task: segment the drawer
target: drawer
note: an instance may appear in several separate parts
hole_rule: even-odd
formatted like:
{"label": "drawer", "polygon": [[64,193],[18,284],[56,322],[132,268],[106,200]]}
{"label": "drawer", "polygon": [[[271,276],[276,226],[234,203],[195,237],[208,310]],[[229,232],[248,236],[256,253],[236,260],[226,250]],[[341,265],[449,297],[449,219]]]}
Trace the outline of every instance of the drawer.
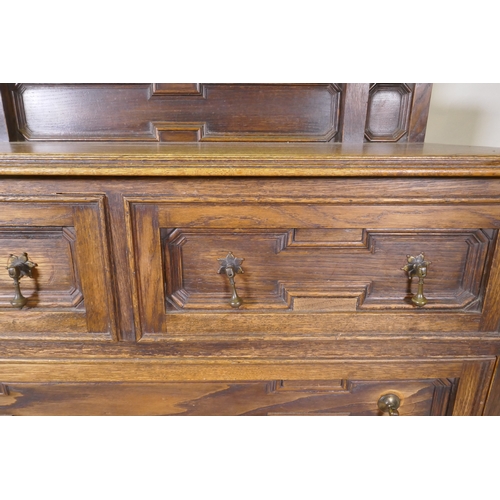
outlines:
{"label": "drawer", "polygon": [[[129,202],[129,236],[132,273],[135,277],[137,327],[140,338],[155,340],[176,336],[243,333],[272,335],[307,334],[336,335],[340,333],[383,332],[388,334],[404,332],[473,332],[497,328],[500,313],[495,306],[495,276],[490,277],[489,272],[495,252],[500,218],[500,209],[495,205],[457,205],[450,209],[445,205],[407,204],[348,206],[332,202],[312,203],[282,202],[278,203],[168,202],[151,201]],[[421,253],[430,261],[422,287],[427,303],[421,308],[411,301],[418,291],[418,278],[411,280],[403,269],[409,255],[417,257]],[[243,272],[234,275],[235,290],[242,301],[240,307],[231,307],[233,288],[224,270],[228,255],[237,259],[234,269],[239,266]]]}
{"label": "drawer", "polygon": [[112,339],[116,337],[113,300],[113,285],[110,273],[111,260],[108,248],[104,206],[104,198],[100,196],[67,197],[63,196],[23,197],[0,197],[0,253],[6,261],[11,254],[18,257],[25,253],[36,266],[32,268],[31,279],[27,276],[19,278],[20,292],[27,300],[22,309],[12,305],[15,294],[15,282],[5,267],[0,275],[0,338],[56,338],[80,340],[85,339]]}
{"label": "drawer", "polygon": [[315,415],[332,416],[355,415],[374,416],[389,415],[387,406],[382,400],[380,409],[378,403],[381,398],[390,396],[389,404],[394,401],[399,415],[418,416],[451,414],[457,385],[454,379],[435,379],[433,380],[395,381],[324,380],[306,381],[263,381],[176,383],[105,383],[83,384],[79,383],[41,384],[20,383],[4,384],[0,389],[0,415],[276,415]]}
{"label": "drawer", "polygon": [[126,358],[110,354],[113,349],[111,344],[106,349],[89,347],[86,358],[74,358],[67,352],[45,360],[43,351],[21,361],[15,353],[6,351],[0,362],[0,415],[311,415],[383,415],[378,403],[382,396],[393,395],[399,398],[399,415],[481,415],[484,411],[496,361],[496,357],[421,359],[252,359],[248,358],[162,356],[157,348],[148,356],[131,356],[132,351],[144,351],[144,346],[135,346]]}

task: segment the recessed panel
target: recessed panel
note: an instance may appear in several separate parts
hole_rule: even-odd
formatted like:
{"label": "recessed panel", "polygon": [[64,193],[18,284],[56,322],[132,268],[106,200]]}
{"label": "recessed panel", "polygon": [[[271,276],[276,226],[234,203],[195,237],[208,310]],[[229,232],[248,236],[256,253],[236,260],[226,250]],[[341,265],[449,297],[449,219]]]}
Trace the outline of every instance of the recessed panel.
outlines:
{"label": "recessed panel", "polygon": [[301,141],[324,142],[334,140],[339,129],[339,114],[341,87],[335,84],[104,84],[19,84],[13,89],[18,129],[25,139],[31,141],[47,140],[64,141],[90,140],[95,141],[115,141],[193,142],[204,141]]}
{"label": "recessed panel", "polygon": [[[22,294],[28,299],[26,308],[70,308],[83,306],[83,297],[75,257],[74,245],[76,235],[73,227],[62,228],[32,228],[0,229],[0,255],[6,256],[10,254],[20,255],[25,251],[31,260],[38,265],[32,269],[32,279],[26,277],[21,279]],[[13,281],[5,270],[0,275],[0,308],[12,309],[11,301],[14,294]]]}
{"label": "recessed panel", "polygon": [[[5,266],[0,275],[0,334],[1,338],[50,339],[110,339],[116,335],[113,296],[113,283],[109,267],[110,261],[105,223],[103,195],[77,196],[49,195],[24,197],[20,196],[3,197],[0,201],[0,258],[3,253]],[[15,258],[25,254],[32,263],[31,273],[27,273]],[[9,272],[7,265],[12,266]],[[15,278],[18,282],[17,290]]]}
{"label": "recessed panel", "polygon": [[428,309],[480,309],[482,276],[491,247],[491,232],[464,230],[393,231],[328,229],[300,230],[291,229],[275,230],[241,230],[177,228],[163,231],[162,245],[164,254],[167,310],[232,310],[229,301],[231,294],[230,282],[224,274],[218,274],[219,260],[231,252],[238,258],[244,259],[241,267],[244,272],[236,276],[237,289],[244,301],[239,310],[312,310],[323,311],[385,309],[415,309],[410,297],[416,292],[417,282],[412,283],[402,269],[406,262],[408,253],[418,255],[422,250],[431,262],[425,284]]}

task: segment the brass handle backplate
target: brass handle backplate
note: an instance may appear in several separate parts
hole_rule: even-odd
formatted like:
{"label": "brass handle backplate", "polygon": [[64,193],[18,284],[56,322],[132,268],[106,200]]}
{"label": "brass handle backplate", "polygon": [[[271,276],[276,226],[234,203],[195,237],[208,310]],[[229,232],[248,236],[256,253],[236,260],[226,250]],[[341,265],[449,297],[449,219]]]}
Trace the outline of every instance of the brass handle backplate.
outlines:
{"label": "brass handle backplate", "polygon": [[397,395],[393,394],[385,394],[379,398],[378,403],[378,409],[384,413],[389,413],[390,416],[399,416],[399,412],[398,409],[400,405],[401,401]]}
{"label": "brass handle backplate", "polygon": [[416,257],[407,254],[407,264],[401,269],[406,271],[410,280],[416,275],[419,279],[417,294],[412,297],[412,302],[419,307],[423,307],[428,302],[423,293],[424,279],[427,275],[427,268],[431,263],[430,261],[426,261],[423,253],[421,253]]}
{"label": "brass handle backplate", "polygon": [[20,279],[25,276],[32,278],[32,269],[37,266],[37,264],[29,260],[27,253],[23,252],[19,257],[12,254],[10,254],[7,266],[7,268],[9,275],[14,281],[15,294],[11,304],[16,308],[22,309],[27,304],[27,299],[22,294],[20,288]]}
{"label": "brass handle backplate", "polygon": [[229,280],[230,285],[232,290],[232,296],[230,302],[231,307],[238,308],[242,305],[243,301],[238,295],[236,289],[234,275],[244,273],[241,267],[241,263],[243,262],[244,258],[236,258],[230,251],[224,259],[218,259],[220,266],[218,273],[221,274],[225,273]]}

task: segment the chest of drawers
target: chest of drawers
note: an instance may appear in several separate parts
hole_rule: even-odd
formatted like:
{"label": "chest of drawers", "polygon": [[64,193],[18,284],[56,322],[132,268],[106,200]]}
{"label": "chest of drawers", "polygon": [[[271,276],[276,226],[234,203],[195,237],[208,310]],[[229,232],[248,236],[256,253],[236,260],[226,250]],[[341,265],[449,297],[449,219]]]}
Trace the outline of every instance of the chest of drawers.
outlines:
{"label": "chest of drawers", "polygon": [[[385,415],[500,415],[500,378],[495,371],[500,350],[500,249],[497,244],[500,221],[500,154],[497,150],[414,144],[368,144],[357,146],[334,144],[102,144],[31,142],[0,145],[0,251],[7,263],[24,254],[37,266],[18,281],[27,305],[14,308],[15,282],[5,268],[0,277],[0,414],[236,415]],[[410,258],[422,255],[426,268]],[[412,302],[422,294],[428,303]]]}

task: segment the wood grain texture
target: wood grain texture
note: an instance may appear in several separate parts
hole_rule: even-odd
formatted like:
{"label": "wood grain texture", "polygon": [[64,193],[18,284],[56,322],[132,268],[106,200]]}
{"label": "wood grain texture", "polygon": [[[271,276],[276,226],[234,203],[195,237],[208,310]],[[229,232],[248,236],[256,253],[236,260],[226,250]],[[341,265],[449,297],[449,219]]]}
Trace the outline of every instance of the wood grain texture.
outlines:
{"label": "wood grain texture", "polygon": [[[95,339],[116,338],[115,318],[113,310],[112,283],[109,267],[110,258],[106,240],[106,224],[103,218],[104,207],[102,197],[90,196],[17,196],[0,196],[0,248],[6,255],[27,252],[38,265],[33,272],[33,281],[23,278],[21,287],[27,292],[28,306],[19,311],[13,311],[10,301],[13,290],[12,281],[5,273],[0,280],[0,338],[19,337],[46,338],[89,339],[95,334]],[[86,321],[87,327],[83,329],[82,320]]]}
{"label": "wood grain texture", "polygon": [[362,144],[364,141],[368,105],[369,89],[369,84],[352,84],[346,83],[343,88],[341,113],[342,127],[342,143],[353,143]]}
{"label": "wood grain texture", "polygon": [[[82,288],[85,299],[86,315],[88,331],[94,333],[111,333],[116,340],[116,332],[112,297],[113,283],[111,276],[109,263],[111,259],[105,239],[105,228],[102,227],[97,204],[93,206],[77,205],[73,207],[74,211],[75,228],[77,236],[76,243],[76,253],[78,265],[82,270],[81,277]],[[87,238],[94,232],[98,238]]]}
{"label": "wood grain texture", "polygon": [[375,83],[370,85],[368,101],[365,136],[368,141],[377,142],[395,142],[408,140],[408,129],[411,111],[411,99],[414,89],[415,84],[397,83]]}
{"label": "wood grain texture", "polygon": [[[210,271],[216,267],[217,259],[231,251],[238,256],[245,256],[245,273],[237,277],[239,293],[245,300],[240,310],[284,309],[296,310],[289,298],[293,288],[293,296],[323,299],[352,296],[350,283],[359,282],[355,287],[358,299],[353,309],[413,309],[411,301],[406,300],[411,290],[406,276],[395,263],[399,261],[406,263],[406,254],[417,253],[412,249],[425,248],[426,255],[433,258],[432,269],[426,281],[429,301],[427,308],[451,309],[480,308],[479,298],[480,286],[488,254],[489,238],[481,231],[412,231],[402,232],[361,230],[360,242],[327,241],[339,235],[340,229],[306,230],[284,229],[280,232],[271,230],[241,230],[236,233],[237,223],[233,229],[208,229],[203,224],[195,228],[170,230],[162,243],[166,263],[164,277],[170,303],[176,308],[227,310],[230,291],[227,279]],[[249,218],[249,209],[244,217]],[[299,241],[294,237],[299,233]]]}
{"label": "wood grain texture", "polygon": [[492,359],[488,359],[483,362],[465,362],[463,368],[460,378],[461,378],[458,388],[453,414],[463,416],[482,415],[484,408],[494,366],[496,360]]}
{"label": "wood grain texture", "polygon": [[377,402],[380,396],[387,393],[397,393],[402,401],[399,414],[406,416],[445,415],[448,410],[449,397],[453,384],[444,378],[435,380],[374,382],[342,380],[334,381],[288,381],[278,380],[258,382],[248,382],[162,383],[140,384],[126,383],[62,384],[20,384],[4,385],[6,394],[0,396],[0,414],[5,415],[217,415],[273,415],[277,416],[292,415],[324,416],[341,415],[378,416],[382,415],[377,406]]}
{"label": "wood grain texture", "polygon": [[19,131],[27,141],[90,141],[160,141],[173,139],[164,134],[158,134],[158,124],[171,124],[181,130],[185,123],[202,123],[201,132],[198,136],[175,136],[173,140],[202,141],[334,141],[338,130],[338,119],[341,88],[335,84],[109,84],[16,84],[11,90],[16,106],[16,117]]}
{"label": "wood grain texture", "polygon": [[424,83],[415,83],[412,104],[412,110],[410,118],[408,136],[408,141],[424,143],[427,124],[427,117],[430,104],[432,89],[432,84]]}
{"label": "wood grain texture", "polygon": [[500,377],[499,362],[499,358],[497,358],[494,375],[490,388],[487,400],[487,403],[484,411],[484,415],[491,416],[500,416]]}
{"label": "wood grain texture", "polygon": [[23,139],[17,128],[16,116],[16,112],[13,97],[10,90],[14,84],[0,83],[0,143],[3,141],[22,141]]}
{"label": "wood grain texture", "polygon": [[374,84],[358,83],[336,84],[201,84],[158,83],[152,84],[4,84],[3,91],[7,100],[16,103],[7,115],[15,117],[15,131],[11,132],[12,140],[43,141],[178,141],[194,142],[205,141],[275,141],[344,142],[361,144],[365,141],[423,141],[430,102],[428,97],[432,84]]}
{"label": "wood grain texture", "polygon": [[364,333],[353,332],[331,337],[323,335],[298,336],[280,335],[273,336],[242,334],[225,339],[222,335],[192,336],[181,339],[172,338],[167,342],[128,342],[110,343],[100,339],[89,342],[62,343],[53,340],[33,339],[3,340],[0,344],[0,360],[14,360],[23,358],[33,360],[51,359],[55,361],[68,359],[127,360],[147,360],[157,358],[168,360],[184,358],[191,359],[199,358],[206,359],[261,359],[278,358],[283,360],[322,359],[355,360],[384,358],[389,354],[395,359],[431,358],[440,359],[452,356],[464,359],[470,357],[495,357],[500,345],[500,335],[469,333],[465,334],[453,333],[424,333],[419,332],[393,335],[389,337],[379,333]]}
{"label": "wood grain texture", "polygon": [[[10,254],[19,255],[25,251],[38,266],[32,269],[32,279],[23,279],[21,283],[23,295],[28,299],[26,307],[42,309],[51,308],[77,308],[83,306],[83,298],[79,276],[78,267],[75,262],[75,234],[72,227],[41,227],[35,228],[14,227],[0,230],[0,255],[6,256]],[[0,273],[0,308],[10,309],[13,296],[12,280],[7,273]]]}
{"label": "wood grain texture", "polygon": [[[326,359],[301,359],[291,360],[279,358],[254,359],[248,358],[169,358],[153,357],[147,360],[138,358],[126,359],[60,359],[55,363],[49,360],[10,360],[4,359],[0,365],[0,380],[15,382],[149,382],[181,381],[186,382],[214,380],[215,381],[270,380],[279,379],[294,380],[347,379],[370,380],[374,381],[423,379],[430,378],[454,378],[462,376],[468,380],[460,394],[464,404],[475,405],[474,398],[479,397],[473,390],[481,384],[486,384],[487,391],[489,380],[484,376],[489,371],[482,366],[493,367],[496,358],[417,359],[393,359],[387,358],[350,360]],[[464,363],[469,363],[471,368],[464,367]]]}
{"label": "wood grain texture", "polygon": [[176,143],[160,145],[136,144],[50,143],[0,143],[0,174],[7,175],[110,176],[209,176],[316,177],[434,177],[499,177],[500,150],[494,148],[466,147],[426,144],[379,144],[369,143],[362,146],[345,144],[270,144],[260,143],[250,144],[240,143],[218,144],[182,144]]}
{"label": "wood grain texture", "polygon": [[451,206],[445,203],[420,205],[407,203],[375,204],[368,207],[364,205],[337,203],[333,200],[329,203],[315,204],[298,202],[274,204],[268,203],[264,200],[259,204],[240,203],[226,199],[225,204],[203,203],[159,205],[159,223],[161,227],[171,228],[178,227],[200,227],[218,229],[247,229],[270,228],[284,229],[289,228],[310,228],[333,227],[339,229],[371,228],[390,229],[406,229],[410,227],[416,229],[461,229],[496,228],[500,227],[500,203],[489,203]]}
{"label": "wood grain texture", "polygon": [[480,327],[482,331],[498,331],[500,320],[500,311],[498,306],[500,298],[500,246],[497,241],[490,269],[488,283],[485,294],[485,303],[484,307],[485,313],[483,316]]}
{"label": "wood grain texture", "polygon": [[[403,143],[393,144],[125,144],[45,143],[0,143],[0,245],[6,248],[26,242],[30,254],[38,252],[43,269],[39,277],[40,301],[22,312],[0,307],[0,409],[17,414],[375,414],[374,404],[383,391],[399,391],[403,397],[402,414],[461,415],[498,414],[499,380],[495,368],[500,352],[497,311],[498,279],[497,230],[500,225],[500,153],[494,148],[460,148]],[[402,270],[406,254],[423,251],[432,263],[426,283],[430,306],[418,311],[404,302],[407,282]],[[215,268],[224,249],[244,258],[245,275],[236,277],[247,305],[238,310],[224,309],[228,288]],[[423,134],[423,123],[413,115],[429,96],[429,87],[410,87],[406,115],[401,115],[402,100],[391,108],[391,121],[405,130],[399,141]],[[207,103],[211,98],[208,87],[175,87],[148,86],[147,102]],[[173,123],[155,116],[150,133],[190,140],[203,132],[204,122],[191,119]],[[83,294],[83,305],[57,307],[57,293],[67,293],[73,283]],[[50,253],[56,253],[52,266],[64,268],[57,280],[47,279]],[[9,296],[3,284],[11,285],[4,276],[0,280],[0,298]],[[181,289],[184,295],[174,305],[167,300]],[[25,290],[36,292],[33,282]]]}
{"label": "wood grain texture", "polygon": [[160,232],[157,220],[157,208],[152,205],[144,205],[136,209],[136,217],[133,222],[134,226],[133,234],[129,241],[133,242],[136,258],[136,266],[132,268],[138,284],[136,305],[142,313],[138,317],[141,321],[141,329],[153,332],[161,332],[164,327],[165,319],[165,311],[164,284],[162,278],[163,268],[160,239]]}

